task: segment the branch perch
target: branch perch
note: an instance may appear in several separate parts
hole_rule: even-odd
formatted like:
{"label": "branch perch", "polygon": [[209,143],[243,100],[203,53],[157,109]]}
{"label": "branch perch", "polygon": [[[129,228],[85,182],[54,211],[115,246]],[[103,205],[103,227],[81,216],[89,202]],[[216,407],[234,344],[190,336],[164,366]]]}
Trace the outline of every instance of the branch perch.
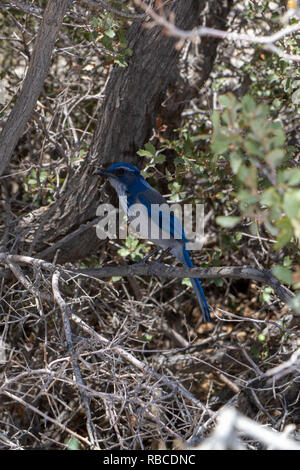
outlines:
{"label": "branch perch", "polygon": [[123,266],[119,266],[96,268],[91,268],[72,271],[74,273],[99,278],[118,276],[124,277],[125,276],[143,275],[150,276],[155,275],[160,277],[175,278],[182,278],[219,279],[227,278],[228,279],[249,279],[272,287],[275,293],[284,303],[288,303],[295,296],[290,290],[281,284],[277,278],[275,278],[269,270],[260,270],[247,266],[237,267],[233,266],[223,267],[201,268],[189,268],[175,267],[156,262],[148,264],[138,264]]}
{"label": "branch perch", "polygon": [[[249,279],[272,287],[275,293],[280,299],[284,303],[288,304],[294,295],[288,288],[282,285],[278,279],[273,276],[270,270],[260,270],[247,266],[238,267],[236,266],[203,268],[196,268],[174,267],[157,262],[153,262],[148,264],[137,264],[121,266],[108,266],[97,268],[92,268],[72,270],[68,270],[43,260],[27,256],[17,255],[2,252],[0,255],[0,263],[5,264],[15,263],[20,264],[27,264],[53,272],[59,270],[62,278],[66,279],[73,276],[79,277],[82,276],[98,278],[99,279],[117,276],[154,276],[170,278],[184,278],[188,277],[192,278],[209,279]],[[0,277],[4,277],[6,273],[0,271]]]}

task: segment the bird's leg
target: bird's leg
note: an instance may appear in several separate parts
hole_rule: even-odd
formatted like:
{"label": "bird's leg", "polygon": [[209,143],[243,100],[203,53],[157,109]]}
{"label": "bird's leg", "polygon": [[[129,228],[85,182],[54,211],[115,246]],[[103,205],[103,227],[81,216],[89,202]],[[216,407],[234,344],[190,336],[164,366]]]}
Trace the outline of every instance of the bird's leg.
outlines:
{"label": "bird's leg", "polygon": [[169,247],[165,249],[159,257],[157,261],[157,262],[161,262],[164,257],[171,251],[171,247]]}
{"label": "bird's leg", "polygon": [[[155,249],[144,257],[138,264],[145,264],[148,259],[156,254],[160,251],[161,251],[161,248],[157,248]],[[164,250],[163,251],[156,262],[161,262],[164,257],[171,251],[171,248],[169,247]]]}
{"label": "bird's leg", "polygon": [[155,249],[151,252],[146,255],[138,264],[145,264],[148,259],[159,252],[160,250],[160,248],[157,248]]}

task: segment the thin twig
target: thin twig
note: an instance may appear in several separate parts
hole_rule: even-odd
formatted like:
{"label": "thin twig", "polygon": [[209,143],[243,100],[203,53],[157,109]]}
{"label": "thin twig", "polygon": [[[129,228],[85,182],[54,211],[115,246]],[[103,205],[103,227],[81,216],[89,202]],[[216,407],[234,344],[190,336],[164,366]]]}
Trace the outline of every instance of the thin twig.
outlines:
{"label": "thin twig", "polygon": [[82,3],[85,4],[92,9],[96,9],[97,10],[101,9],[102,10],[104,9],[118,16],[128,19],[142,19],[146,17],[146,13],[138,14],[127,13],[119,10],[113,7],[112,7],[103,0],[96,0],[98,1],[90,0],[79,0],[81,4]]}
{"label": "thin twig", "polygon": [[9,0],[9,2],[4,3],[0,5],[0,9],[11,9],[11,8],[19,10],[36,17],[40,18],[42,14],[42,9],[31,5],[26,5],[25,3],[17,1],[18,0]]}
{"label": "thin twig", "polygon": [[75,437],[90,447],[91,447],[91,443],[88,439],[83,437],[58,421],[58,420],[52,418],[41,411],[36,407],[32,405],[27,401],[24,400],[15,394],[14,394],[7,390],[2,390],[1,392],[2,394],[7,396],[13,400],[19,403],[26,409],[31,409],[35,413],[39,415],[47,421],[51,422],[52,423],[64,431]]}
{"label": "thin twig", "polygon": [[[113,347],[121,356],[125,360],[142,372],[147,375],[154,376],[159,382],[161,384],[172,390],[175,394],[179,393],[189,400],[191,403],[207,413],[211,417],[216,417],[218,413],[215,413],[205,406],[205,405],[182,386],[178,383],[170,379],[166,376],[160,374],[150,367],[143,362],[138,359],[129,352],[121,347],[114,345]],[[74,322],[84,331],[90,335],[95,340],[101,344],[110,345],[111,341],[106,338],[98,333],[75,314],[72,314],[71,317]]]}
{"label": "thin twig", "polygon": [[96,444],[95,432],[94,427],[92,422],[91,413],[89,405],[89,399],[86,392],[82,386],[83,382],[74,347],[72,339],[72,333],[69,318],[72,314],[70,308],[64,300],[60,293],[59,287],[60,271],[54,271],[52,278],[52,285],[53,295],[56,302],[59,306],[62,314],[63,323],[69,351],[71,357],[73,368],[75,375],[77,384],[80,391],[85,410],[86,415],[87,419],[87,429],[91,443],[93,448],[95,448]]}
{"label": "thin twig", "polygon": [[275,53],[287,60],[294,61],[300,61],[300,55],[292,55],[284,52],[274,45],[275,42],[300,30],[300,22],[295,23],[287,26],[272,34],[264,36],[255,35],[250,33],[240,33],[232,31],[225,31],[205,26],[201,26],[192,30],[183,30],[177,27],[174,22],[176,20],[171,15],[168,20],[161,7],[158,14],[141,0],[134,0],[136,4],[148,14],[152,18],[152,22],[147,23],[147,27],[153,27],[158,25],[164,28],[165,34],[178,39],[178,47],[182,46],[184,41],[189,40],[196,40],[200,37],[206,36],[234,41],[239,41],[252,44],[261,44],[265,49]]}

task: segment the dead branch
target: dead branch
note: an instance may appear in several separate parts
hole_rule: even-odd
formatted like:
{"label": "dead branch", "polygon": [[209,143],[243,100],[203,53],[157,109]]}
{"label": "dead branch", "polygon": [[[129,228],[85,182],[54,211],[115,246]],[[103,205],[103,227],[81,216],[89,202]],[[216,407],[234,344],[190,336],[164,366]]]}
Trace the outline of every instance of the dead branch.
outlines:
{"label": "dead branch", "polygon": [[[122,348],[114,344],[113,348],[119,353],[121,357],[143,373],[154,377],[158,380],[160,384],[165,386],[169,389],[175,393],[179,393],[189,400],[192,404],[196,406],[204,412],[208,414],[210,418],[214,418],[218,415],[204,405],[192,394],[186,389],[178,383],[170,379],[166,376],[158,373],[153,369],[147,365],[143,362],[139,360],[133,355],[129,352]],[[71,317],[74,322],[101,344],[108,345],[112,343],[106,338],[98,333],[75,314],[72,314]]]}
{"label": "dead branch", "polygon": [[[69,275],[93,277],[102,279],[110,277],[119,276],[123,277],[128,276],[154,276],[170,278],[181,278],[220,279],[226,278],[231,279],[249,279],[272,287],[275,293],[284,303],[288,303],[293,298],[294,294],[277,280],[269,270],[259,270],[248,266],[239,267],[235,266],[231,267],[193,268],[183,268],[175,267],[156,262],[147,264],[137,264],[121,266],[107,266],[107,267],[70,270],[67,271]],[[58,268],[48,262],[27,256],[17,255],[12,255],[8,253],[0,253],[0,263],[11,262],[30,264],[42,267],[54,272]]]}
{"label": "dead branch", "polygon": [[122,17],[128,19],[143,19],[146,17],[146,13],[138,14],[127,13],[119,10],[113,7],[108,4],[103,0],[96,0],[98,1],[90,0],[79,0],[81,4],[82,3],[88,6],[89,8],[97,10],[106,10],[120,17]]}
{"label": "dead branch", "polygon": [[66,426],[65,426],[58,421],[52,418],[45,413],[40,411],[39,409],[28,402],[27,402],[15,394],[14,394],[9,391],[4,389],[0,393],[9,397],[18,403],[19,403],[26,409],[30,409],[36,413],[36,414],[41,416],[46,422],[48,421],[54,424],[65,432],[75,437],[86,444],[90,445],[90,443],[88,439],[84,438],[83,437]]}
{"label": "dead branch", "polygon": [[98,278],[118,276],[139,275],[153,276],[176,278],[184,278],[188,277],[192,278],[209,279],[249,279],[272,287],[275,293],[284,303],[288,303],[292,299],[294,295],[291,291],[280,283],[272,274],[269,270],[260,270],[246,266],[241,267],[235,266],[204,268],[180,268],[171,266],[156,262],[145,265],[141,264],[113,267],[92,268],[81,270],[75,270],[80,275],[86,275]]}
{"label": "dead branch", "polygon": [[279,433],[267,428],[252,420],[238,412],[232,407],[224,407],[220,413],[218,419],[218,423],[214,431],[210,437],[205,440],[205,442],[196,447],[190,448],[188,449],[207,450],[239,450],[246,449],[239,436],[239,434],[250,437],[260,442],[266,447],[271,450],[300,450],[300,445],[294,440],[290,438],[283,432]]}
{"label": "dead branch", "polygon": [[42,9],[31,5],[27,5],[24,3],[17,0],[10,0],[5,3],[0,5],[0,8],[7,9],[16,9],[21,11],[27,14],[29,14],[40,18],[42,13]]}
{"label": "dead branch", "polygon": [[56,302],[59,306],[62,313],[63,322],[68,348],[70,354],[78,388],[79,388],[84,406],[87,420],[87,429],[91,443],[93,449],[96,445],[95,432],[91,417],[91,413],[89,405],[89,400],[86,392],[83,387],[83,380],[78,363],[72,339],[72,334],[69,319],[71,312],[70,308],[63,298],[60,293],[59,286],[60,272],[56,270],[53,274],[52,279],[52,285],[53,295]]}
{"label": "dead branch", "polygon": [[286,60],[296,62],[300,61],[300,55],[295,55],[289,54],[277,47],[274,43],[281,39],[299,31],[300,27],[300,21],[284,27],[275,33],[265,36],[254,35],[253,33],[240,33],[232,31],[226,31],[204,26],[190,30],[182,30],[175,25],[175,19],[173,14],[167,17],[161,5],[159,9],[159,13],[152,9],[141,0],[134,0],[137,5],[146,12],[151,17],[152,21],[147,23],[147,27],[151,28],[155,26],[161,26],[167,36],[170,36],[178,39],[177,47],[181,48],[183,44],[186,40],[194,41],[206,36],[235,42],[240,41],[247,44],[259,44],[265,49],[275,53]]}
{"label": "dead branch", "polygon": [[23,85],[22,89],[11,112],[4,125],[0,138],[0,176],[2,175],[10,161],[14,149],[25,128],[27,122],[33,111],[44,84],[50,64],[53,48],[65,14],[72,0],[62,0],[59,2],[53,0],[49,0],[47,3],[40,28],[35,43],[34,49]]}

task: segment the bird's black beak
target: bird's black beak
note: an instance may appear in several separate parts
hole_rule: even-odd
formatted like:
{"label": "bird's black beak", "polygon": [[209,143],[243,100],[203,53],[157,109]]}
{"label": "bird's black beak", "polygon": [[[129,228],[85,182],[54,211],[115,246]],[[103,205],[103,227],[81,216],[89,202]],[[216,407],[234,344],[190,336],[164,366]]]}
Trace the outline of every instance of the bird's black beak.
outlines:
{"label": "bird's black beak", "polygon": [[93,175],[96,175],[107,176],[107,172],[104,170],[97,170],[93,172]]}

